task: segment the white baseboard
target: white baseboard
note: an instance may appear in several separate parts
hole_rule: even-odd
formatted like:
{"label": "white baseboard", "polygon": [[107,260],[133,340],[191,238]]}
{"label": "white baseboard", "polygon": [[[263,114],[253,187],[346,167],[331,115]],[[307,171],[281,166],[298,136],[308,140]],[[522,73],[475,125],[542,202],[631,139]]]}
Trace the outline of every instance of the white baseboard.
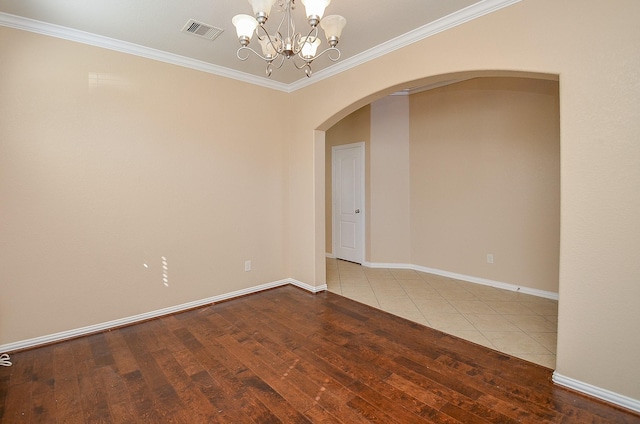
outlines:
{"label": "white baseboard", "polygon": [[325,254],[326,258],[330,259],[334,259],[336,258],[335,255],[334,255],[331,253],[327,253]]}
{"label": "white baseboard", "polygon": [[97,324],[38,337],[11,343],[0,345],[0,352],[12,352],[56,342],[107,330],[183,311],[253,293],[290,284],[308,291],[314,294],[328,289],[326,285],[312,286],[294,279],[289,278],[240,290],[186,303],[132,316]]}
{"label": "white baseboard", "polygon": [[433,274],[460,280],[484,285],[493,287],[522,293],[550,299],[555,300],[559,299],[558,293],[531,288],[497,281],[450,272],[411,264],[391,263],[379,263],[363,262],[363,266],[374,268],[407,269]]}
{"label": "white baseboard", "polygon": [[327,286],[326,284],[318,286],[312,286],[308,284],[299,281],[291,278],[290,278],[286,280],[288,285],[289,284],[293,285],[315,294],[327,290]]}
{"label": "white baseboard", "polygon": [[608,402],[628,409],[636,412],[640,412],[640,400],[635,399],[607,390],[570,378],[554,372],[553,374],[552,381],[556,384],[591,396]]}

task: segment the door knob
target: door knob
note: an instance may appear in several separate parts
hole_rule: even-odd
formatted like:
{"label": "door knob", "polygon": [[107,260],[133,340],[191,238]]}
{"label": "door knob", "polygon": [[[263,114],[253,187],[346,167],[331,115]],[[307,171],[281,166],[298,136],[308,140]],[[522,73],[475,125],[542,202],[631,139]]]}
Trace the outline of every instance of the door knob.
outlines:
{"label": "door knob", "polygon": [[360,212],[360,209],[356,209],[355,212],[357,214],[361,213]]}

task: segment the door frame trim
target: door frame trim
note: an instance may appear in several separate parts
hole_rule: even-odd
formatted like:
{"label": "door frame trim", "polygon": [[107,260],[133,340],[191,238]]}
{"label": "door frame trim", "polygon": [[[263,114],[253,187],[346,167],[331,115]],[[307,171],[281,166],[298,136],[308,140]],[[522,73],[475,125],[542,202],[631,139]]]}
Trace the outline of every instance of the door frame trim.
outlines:
{"label": "door frame trim", "polygon": [[332,174],[331,184],[332,218],[332,253],[334,257],[337,257],[336,253],[337,249],[337,242],[338,238],[336,235],[337,231],[336,218],[336,169],[336,158],[335,151],[353,148],[359,148],[359,153],[362,166],[360,174],[361,194],[360,198],[361,210],[361,219],[360,226],[361,234],[360,241],[362,248],[362,256],[361,263],[364,263],[366,259],[366,221],[367,211],[365,207],[366,193],[365,189],[366,185],[365,171],[366,167],[365,160],[366,156],[365,153],[366,143],[364,141],[359,142],[332,146],[331,155],[332,166],[331,170]]}

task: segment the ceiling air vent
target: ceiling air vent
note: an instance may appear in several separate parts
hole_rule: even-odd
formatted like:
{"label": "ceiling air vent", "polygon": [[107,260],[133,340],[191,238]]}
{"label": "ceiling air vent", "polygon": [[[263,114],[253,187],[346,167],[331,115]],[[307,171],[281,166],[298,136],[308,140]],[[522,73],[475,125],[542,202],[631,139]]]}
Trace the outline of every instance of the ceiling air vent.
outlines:
{"label": "ceiling air vent", "polygon": [[190,19],[183,28],[182,31],[196,36],[210,40],[213,40],[224,31],[211,25],[200,22],[193,19]]}

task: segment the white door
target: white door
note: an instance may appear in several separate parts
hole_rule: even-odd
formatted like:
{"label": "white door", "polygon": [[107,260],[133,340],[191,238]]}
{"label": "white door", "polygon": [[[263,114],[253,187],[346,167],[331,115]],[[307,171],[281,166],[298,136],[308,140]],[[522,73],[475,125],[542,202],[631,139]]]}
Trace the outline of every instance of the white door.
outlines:
{"label": "white door", "polygon": [[364,142],[332,147],[332,168],[333,172],[332,179],[333,216],[332,224],[333,228],[333,253],[337,258],[359,263],[364,262]]}

